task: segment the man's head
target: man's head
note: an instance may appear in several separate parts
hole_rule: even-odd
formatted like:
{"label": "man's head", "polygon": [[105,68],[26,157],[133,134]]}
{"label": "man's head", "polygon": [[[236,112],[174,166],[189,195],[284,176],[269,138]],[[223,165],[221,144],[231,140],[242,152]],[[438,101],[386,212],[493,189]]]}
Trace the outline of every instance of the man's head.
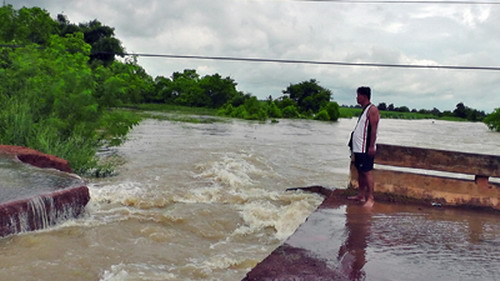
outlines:
{"label": "man's head", "polygon": [[362,86],[364,87],[359,87],[357,90],[357,103],[363,106],[369,103],[370,103],[371,95],[371,89],[368,87]]}

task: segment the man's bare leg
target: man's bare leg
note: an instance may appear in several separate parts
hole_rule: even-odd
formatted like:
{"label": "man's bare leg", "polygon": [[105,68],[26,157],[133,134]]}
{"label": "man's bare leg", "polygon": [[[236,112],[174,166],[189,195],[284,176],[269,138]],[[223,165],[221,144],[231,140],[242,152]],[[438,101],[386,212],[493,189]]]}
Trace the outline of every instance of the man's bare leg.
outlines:
{"label": "man's bare leg", "polygon": [[374,181],[373,176],[371,171],[367,171],[369,172],[363,172],[364,177],[366,182],[366,187],[364,195],[365,195],[365,201],[366,201],[363,206],[363,207],[372,208],[375,202],[374,199]]}
{"label": "man's bare leg", "polygon": [[350,196],[346,199],[353,200],[364,202],[366,201],[365,196],[367,183],[366,178],[363,174],[363,173],[358,170],[358,186],[359,184],[358,190],[358,194],[355,196]]}

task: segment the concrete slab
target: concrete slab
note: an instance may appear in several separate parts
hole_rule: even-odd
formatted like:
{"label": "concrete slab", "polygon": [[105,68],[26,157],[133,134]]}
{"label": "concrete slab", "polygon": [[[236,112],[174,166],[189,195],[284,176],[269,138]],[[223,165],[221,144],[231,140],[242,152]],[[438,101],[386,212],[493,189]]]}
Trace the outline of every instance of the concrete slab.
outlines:
{"label": "concrete slab", "polygon": [[334,280],[498,280],[500,270],[497,266],[500,262],[500,247],[492,248],[492,245],[500,246],[500,218],[498,213],[427,206],[377,202],[373,208],[364,208],[357,203],[345,199],[345,190],[335,190],[286,241],[245,276],[244,281],[267,281],[304,280],[311,281]]}

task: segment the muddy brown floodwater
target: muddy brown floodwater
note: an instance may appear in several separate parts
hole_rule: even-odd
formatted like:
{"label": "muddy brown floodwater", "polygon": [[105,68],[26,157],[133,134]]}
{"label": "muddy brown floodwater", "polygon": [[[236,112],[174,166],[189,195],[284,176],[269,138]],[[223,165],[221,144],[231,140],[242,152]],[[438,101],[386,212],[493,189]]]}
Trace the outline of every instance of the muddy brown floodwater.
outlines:
{"label": "muddy brown floodwater", "polygon": [[[167,121],[145,120],[132,131],[127,142],[116,150],[126,161],[115,177],[88,181],[92,199],[87,206],[87,215],[46,230],[7,237],[0,240],[0,280],[241,280],[252,268],[286,240],[323,200],[321,196],[303,192],[284,192],[289,187],[316,185],[331,187],[346,187],[348,179],[349,154],[346,143],[356,119],[343,119],[336,123],[301,120],[281,120],[276,124],[233,120],[208,124],[193,124]],[[334,263],[340,253],[327,250],[349,240],[349,232],[336,232],[337,228],[366,232],[365,260],[362,269],[368,280],[394,280],[395,276],[407,276],[411,280],[448,280],[446,272],[463,280],[498,280],[500,216],[460,210],[420,209],[409,206],[393,206],[380,203],[375,206],[373,215],[365,216],[349,206],[325,209],[314,214],[325,219],[334,218],[330,227],[333,236],[316,245],[324,250],[325,258]],[[383,119],[380,125],[379,142],[385,143],[500,155],[500,134],[489,131],[484,124],[423,120],[416,121]]]}

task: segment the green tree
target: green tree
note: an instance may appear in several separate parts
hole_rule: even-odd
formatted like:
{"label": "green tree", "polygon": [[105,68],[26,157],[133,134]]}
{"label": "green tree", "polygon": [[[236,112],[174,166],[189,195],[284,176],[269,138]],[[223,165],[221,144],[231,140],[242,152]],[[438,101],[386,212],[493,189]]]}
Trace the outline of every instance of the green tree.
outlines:
{"label": "green tree", "polygon": [[442,114],[440,110],[435,107],[429,112],[432,114],[437,116],[441,116]]}
{"label": "green tree", "polygon": [[283,114],[281,110],[276,104],[274,101],[271,100],[266,103],[267,105],[267,110],[266,108],[267,114],[268,116],[272,118],[282,118],[283,116]]}
{"label": "green tree", "polygon": [[456,105],[456,109],[453,111],[453,115],[460,118],[467,119],[467,120],[475,122],[476,121],[480,121],[484,119],[486,115],[484,111],[480,111],[466,106],[461,102],[460,103]]}
{"label": "green tree", "polygon": [[50,36],[58,32],[58,24],[52,19],[47,11],[37,7],[29,8],[24,7],[19,10],[13,9],[12,5],[5,5],[0,8],[0,41],[11,43],[23,44],[34,43],[42,45],[46,45],[48,43]]}
{"label": "green tree", "polygon": [[59,34],[62,36],[79,32],[83,32],[85,42],[91,45],[91,52],[89,55],[92,63],[98,62],[107,66],[111,64],[115,61],[115,56],[124,53],[124,49],[120,41],[115,37],[114,28],[104,25],[99,21],[95,19],[86,23],[80,23],[78,26],[69,22],[69,21],[65,15],[59,14],[57,17],[57,22],[59,30]]}
{"label": "green tree", "polygon": [[283,108],[282,113],[284,118],[299,118],[300,116],[300,114],[296,106],[292,105],[290,105]]}
{"label": "green tree", "polygon": [[210,99],[205,95],[203,90],[199,84],[200,77],[195,70],[186,69],[182,73],[178,72],[173,73],[172,78],[173,85],[172,86],[172,95],[175,96],[174,103],[179,105],[201,107],[207,107],[210,103]]}
{"label": "green tree", "polygon": [[236,107],[242,105],[248,99],[252,97],[252,95],[247,93],[248,94],[244,94],[243,92],[238,91],[228,102],[230,104],[234,107]]}
{"label": "green tree", "polygon": [[173,83],[171,79],[161,76],[157,76],[154,81],[154,91],[150,93],[150,95],[145,97],[145,101],[147,102],[160,103],[173,103],[174,98],[173,91]]}
{"label": "green tree", "polygon": [[237,95],[236,84],[234,80],[229,77],[223,78],[218,74],[204,76],[199,82],[199,85],[204,92],[205,96],[206,94],[210,100],[209,107],[218,108],[225,104]]}
{"label": "green tree", "polygon": [[323,109],[321,110],[320,110],[318,114],[317,113],[315,117],[314,118],[315,120],[328,121],[330,120],[330,117],[327,111]]}
{"label": "green tree", "polygon": [[401,112],[410,112],[410,109],[409,108],[405,106],[400,106],[402,107],[398,107],[394,109],[394,111]]}
{"label": "green tree", "polygon": [[293,100],[287,96],[284,96],[277,99],[276,103],[279,108],[283,110],[285,108],[291,106],[297,107],[297,102]]}
{"label": "green tree", "polygon": [[483,121],[487,125],[489,129],[498,132],[500,132],[500,108],[496,108],[492,113],[485,117]]}
{"label": "green tree", "polygon": [[456,117],[463,118],[465,119],[467,116],[467,110],[465,106],[462,102],[461,102],[456,105],[456,109],[453,112],[453,113]]}
{"label": "green tree", "polygon": [[378,103],[380,104],[376,107],[380,110],[383,111],[387,110],[387,106],[385,102],[381,102],[383,103]]}
{"label": "green tree", "polygon": [[321,107],[322,107],[331,100],[331,91],[322,87],[318,85],[318,82],[314,79],[310,79],[312,80],[302,82],[297,84],[292,84],[285,89],[283,93],[296,102],[300,111],[305,113],[310,111],[314,112],[318,112]]}
{"label": "green tree", "polygon": [[328,114],[329,119],[327,120],[333,121],[337,121],[340,116],[340,108],[337,102],[329,102],[324,106],[323,110],[325,110]]}
{"label": "green tree", "polygon": [[80,27],[78,27],[78,25],[71,23],[68,18],[64,15],[62,14],[58,14],[56,18],[57,23],[59,27],[59,34],[63,37],[67,35],[68,34],[72,34],[77,32],[81,32]]}
{"label": "green tree", "polygon": [[140,103],[145,101],[146,97],[150,97],[154,91],[154,84],[153,80],[145,71],[142,67],[141,68],[133,58],[124,63],[117,61],[113,62],[109,67],[102,66],[102,65],[95,67],[94,72],[93,70],[95,80],[97,84],[94,96],[95,95],[101,105],[108,107],[120,106],[124,104],[135,103]]}

